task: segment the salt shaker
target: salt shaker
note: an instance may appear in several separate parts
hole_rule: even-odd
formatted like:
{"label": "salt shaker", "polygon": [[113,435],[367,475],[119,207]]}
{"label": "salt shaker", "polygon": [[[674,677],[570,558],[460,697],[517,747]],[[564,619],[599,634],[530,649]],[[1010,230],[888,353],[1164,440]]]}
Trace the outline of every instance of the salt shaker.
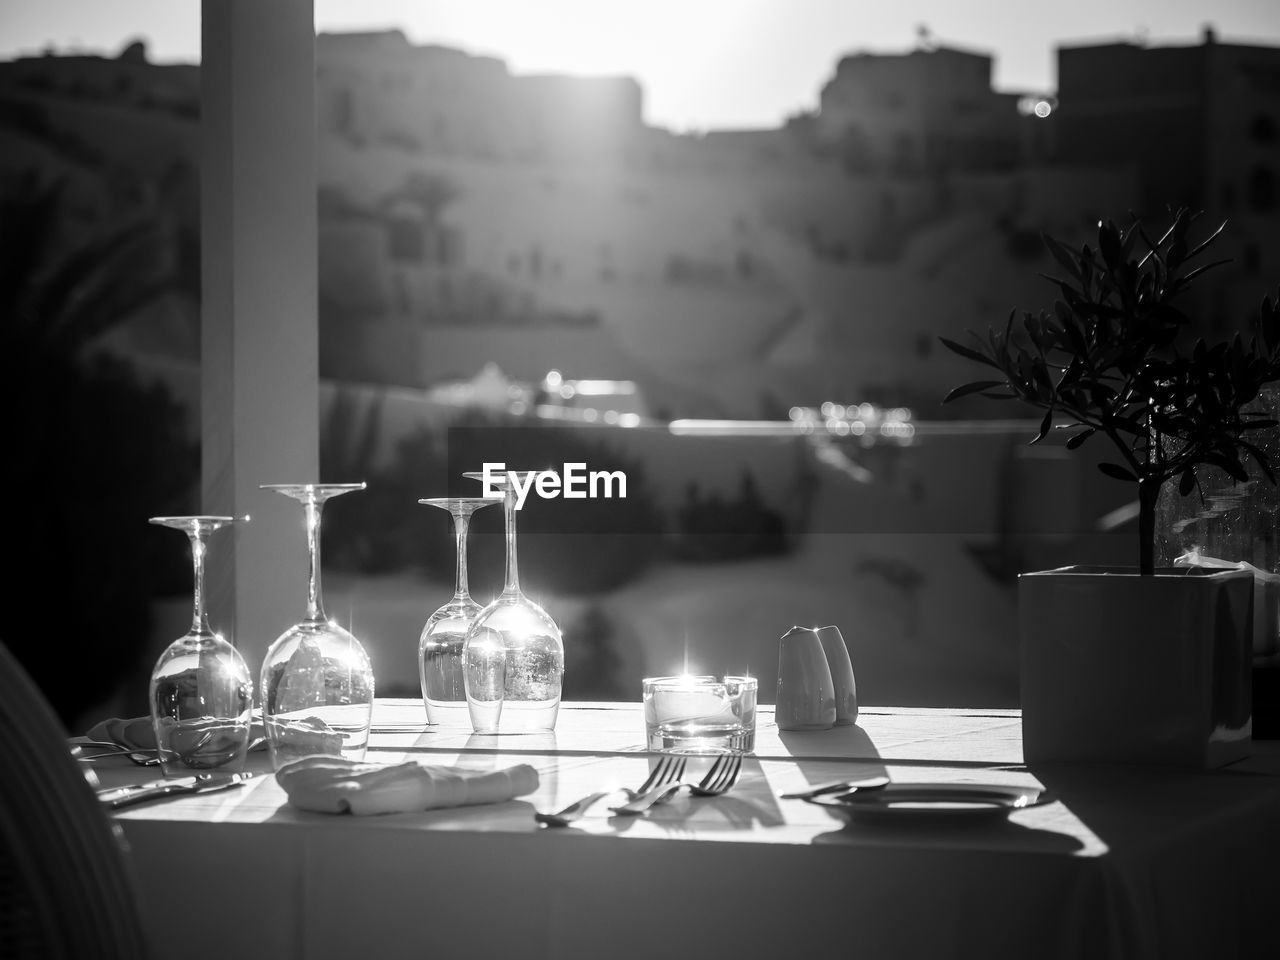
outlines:
{"label": "salt shaker", "polygon": [[847,725],[856,723],[858,712],[855,678],[848,649],[837,626],[829,625],[816,630],[825,654],[833,682],[836,714],[835,725]]}
{"label": "salt shaker", "polygon": [[831,673],[820,638],[814,630],[795,626],[780,639],[778,681],[775,711],[778,727],[782,730],[818,730],[831,728],[836,722],[835,696]]}

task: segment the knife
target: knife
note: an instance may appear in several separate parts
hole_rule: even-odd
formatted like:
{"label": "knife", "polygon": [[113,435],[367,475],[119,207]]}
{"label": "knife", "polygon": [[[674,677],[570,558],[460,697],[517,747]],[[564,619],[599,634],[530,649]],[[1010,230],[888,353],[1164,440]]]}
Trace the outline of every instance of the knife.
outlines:
{"label": "knife", "polygon": [[806,790],[790,793],[780,794],[781,798],[788,799],[808,799],[829,794],[879,789],[889,784],[889,777],[875,777],[856,780],[841,780],[819,785]]}
{"label": "knife", "polygon": [[252,773],[223,774],[219,775],[204,773],[198,775],[113,788],[102,788],[97,791],[98,799],[111,808],[115,809],[175,794],[192,794],[214,791],[240,785],[252,777]]}

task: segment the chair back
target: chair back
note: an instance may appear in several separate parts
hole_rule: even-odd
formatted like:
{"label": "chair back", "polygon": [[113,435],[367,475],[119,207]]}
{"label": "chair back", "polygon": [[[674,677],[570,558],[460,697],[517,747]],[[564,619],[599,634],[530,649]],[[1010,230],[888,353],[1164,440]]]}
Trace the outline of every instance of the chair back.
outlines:
{"label": "chair back", "polygon": [[0,957],[22,960],[140,960],[148,955],[120,826],[107,815],[68,746],[66,734],[54,712],[9,650],[0,642]]}

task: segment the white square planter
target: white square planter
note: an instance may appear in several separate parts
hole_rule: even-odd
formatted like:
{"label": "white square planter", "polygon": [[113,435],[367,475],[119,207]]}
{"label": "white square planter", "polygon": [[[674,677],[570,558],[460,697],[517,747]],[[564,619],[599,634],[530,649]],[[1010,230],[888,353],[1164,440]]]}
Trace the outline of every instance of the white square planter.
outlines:
{"label": "white square planter", "polygon": [[1019,576],[1018,612],[1025,761],[1142,762],[1197,766],[1218,765],[1247,753],[1251,731],[1251,680],[1253,577],[1246,571],[1205,572],[1168,568],[1144,578],[1131,568],[1069,567]]}

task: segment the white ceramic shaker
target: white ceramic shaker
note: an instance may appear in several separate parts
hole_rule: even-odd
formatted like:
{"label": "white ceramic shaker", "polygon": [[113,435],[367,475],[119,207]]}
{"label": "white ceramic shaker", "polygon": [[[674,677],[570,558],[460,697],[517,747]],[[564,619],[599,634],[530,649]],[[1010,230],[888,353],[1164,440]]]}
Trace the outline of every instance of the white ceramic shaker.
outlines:
{"label": "white ceramic shaker", "polygon": [[775,708],[778,727],[782,730],[818,730],[831,728],[836,720],[835,696],[831,673],[820,638],[813,629],[795,626],[780,639],[777,695]]}
{"label": "white ceramic shaker", "polygon": [[818,627],[816,631],[825,654],[833,682],[836,714],[835,725],[849,725],[856,723],[858,712],[855,678],[847,646],[837,625]]}

